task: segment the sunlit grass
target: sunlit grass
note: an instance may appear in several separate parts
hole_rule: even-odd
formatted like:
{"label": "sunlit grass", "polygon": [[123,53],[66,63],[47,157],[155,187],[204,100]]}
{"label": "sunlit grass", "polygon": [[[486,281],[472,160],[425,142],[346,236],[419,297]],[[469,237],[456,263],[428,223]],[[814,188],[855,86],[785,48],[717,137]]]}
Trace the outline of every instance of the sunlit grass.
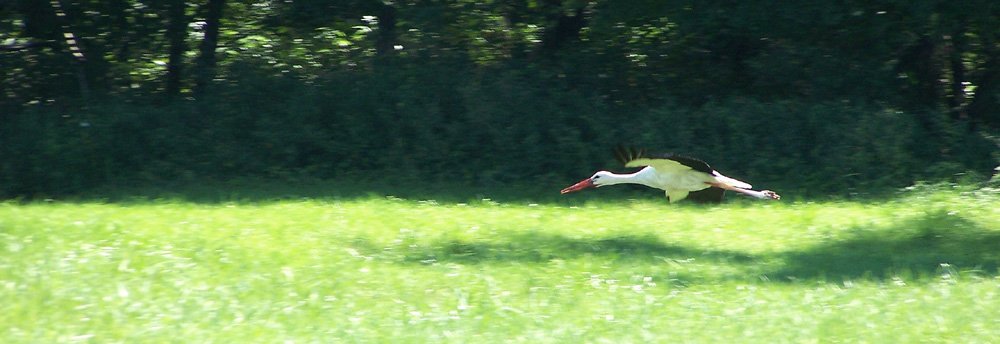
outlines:
{"label": "sunlit grass", "polygon": [[279,342],[422,343],[739,342],[743,343],[820,342],[989,342],[1000,337],[1000,280],[996,279],[1000,249],[1000,200],[991,195],[940,192],[908,196],[885,202],[757,202],[741,199],[717,207],[670,205],[661,200],[612,200],[575,203],[477,200],[466,203],[375,197],[228,202],[149,201],[0,204],[0,342],[68,342]]}

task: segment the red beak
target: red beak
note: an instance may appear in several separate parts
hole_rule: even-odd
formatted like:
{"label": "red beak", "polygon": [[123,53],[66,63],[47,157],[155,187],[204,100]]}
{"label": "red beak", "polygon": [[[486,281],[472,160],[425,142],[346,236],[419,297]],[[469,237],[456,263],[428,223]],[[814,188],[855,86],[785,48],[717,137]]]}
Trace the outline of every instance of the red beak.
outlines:
{"label": "red beak", "polygon": [[591,187],[595,187],[593,179],[588,178],[573,185],[568,187],[561,190],[561,194],[564,194],[577,191]]}

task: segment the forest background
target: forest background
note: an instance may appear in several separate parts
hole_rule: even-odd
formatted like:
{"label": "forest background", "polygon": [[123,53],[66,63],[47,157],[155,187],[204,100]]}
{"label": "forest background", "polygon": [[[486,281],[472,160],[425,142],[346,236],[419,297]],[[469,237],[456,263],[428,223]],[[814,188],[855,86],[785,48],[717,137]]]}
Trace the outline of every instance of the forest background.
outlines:
{"label": "forest background", "polygon": [[599,169],[615,168],[609,148],[619,142],[700,157],[731,176],[801,197],[847,196],[896,189],[921,182],[986,182],[1000,162],[1000,2],[990,0],[752,1],[513,0],[509,1],[427,0],[372,1],[166,0],[13,0],[0,3],[0,198],[67,195],[110,186],[173,185],[248,178],[289,182],[324,180],[426,182],[508,188],[527,184],[551,185],[553,192]]}

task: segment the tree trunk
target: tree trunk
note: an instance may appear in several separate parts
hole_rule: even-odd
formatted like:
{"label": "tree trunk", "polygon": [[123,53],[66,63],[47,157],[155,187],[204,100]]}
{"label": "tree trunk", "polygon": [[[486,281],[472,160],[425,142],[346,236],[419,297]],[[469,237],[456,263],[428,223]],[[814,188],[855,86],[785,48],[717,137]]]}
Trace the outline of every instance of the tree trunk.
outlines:
{"label": "tree trunk", "polygon": [[547,28],[543,35],[541,49],[544,54],[551,54],[556,52],[569,42],[578,38],[581,30],[586,26],[586,19],[584,15],[585,7],[578,7],[569,14],[563,11],[556,17],[554,25]]}
{"label": "tree trunk", "polygon": [[169,59],[167,64],[166,87],[165,91],[169,99],[176,96],[180,93],[183,67],[183,56],[186,50],[185,41],[187,22],[185,14],[186,1],[171,1],[167,6],[168,26],[166,32],[166,36],[169,45],[168,52]]}
{"label": "tree trunk", "polygon": [[70,23],[66,13],[59,0],[50,0],[50,4],[55,13],[61,29],[63,38],[70,56],[70,61],[74,68],[74,73],[77,78],[80,95],[86,104],[89,99],[90,89],[86,71],[87,60],[80,47],[78,38],[69,26]]}
{"label": "tree trunk", "polygon": [[1000,110],[997,110],[998,103],[997,98],[1000,93],[1000,58],[995,54],[991,54],[986,63],[980,68],[980,72],[978,76],[973,82],[976,87],[975,93],[973,98],[970,102],[967,111],[969,117],[974,120],[985,125],[990,128],[995,129],[1000,128]]}
{"label": "tree trunk", "polygon": [[386,56],[394,53],[396,38],[396,9],[390,4],[383,4],[377,9],[378,26],[378,30],[376,38],[376,50],[377,56]]}
{"label": "tree trunk", "polygon": [[[115,29],[111,31],[107,49],[112,50],[112,55],[115,63],[122,64],[127,64],[132,40],[129,32],[130,28],[128,8],[131,5],[125,0],[112,0],[109,5],[110,9],[110,15]],[[108,75],[112,79],[108,82],[114,87],[121,87],[127,89],[131,86],[131,76],[127,73],[120,73],[117,75]]]}
{"label": "tree trunk", "polygon": [[897,67],[900,72],[909,76],[905,83],[903,92],[907,93],[907,108],[911,110],[932,108],[940,105],[942,69],[935,61],[934,53],[938,46],[930,35],[922,35],[915,44],[907,48],[900,57]]}
{"label": "tree trunk", "polygon": [[196,93],[201,94],[207,84],[211,82],[215,75],[216,58],[215,53],[218,43],[218,39],[222,14],[225,4],[225,0],[209,0],[205,5],[206,23],[204,29],[204,37],[200,45],[200,53],[197,64],[198,69],[196,78]]}
{"label": "tree trunk", "polygon": [[953,120],[965,119],[967,115],[964,108],[966,104],[966,95],[964,82],[966,82],[967,75],[962,56],[967,47],[965,34],[966,34],[964,23],[956,28],[951,35],[950,42],[949,60],[951,76],[950,93],[947,98],[949,108],[951,109],[951,116]]}
{"label": "tree trunk", "polygon": [[507,36],[507,40],[504,44],[506,52],[513,60],[518,61],[523,60],[528,57],[529,50],[526,46],[523,31],[517,26],[523,22],[528,10],[528,3],[524,0],[518,0],[514,1],[508,1],[503,7],[502,13],[506,26],[510,32]]}

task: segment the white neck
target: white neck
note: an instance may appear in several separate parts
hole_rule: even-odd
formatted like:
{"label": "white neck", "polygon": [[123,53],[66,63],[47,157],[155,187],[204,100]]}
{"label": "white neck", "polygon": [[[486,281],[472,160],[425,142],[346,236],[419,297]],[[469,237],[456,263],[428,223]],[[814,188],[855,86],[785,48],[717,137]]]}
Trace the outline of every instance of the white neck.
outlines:
{"label": "white neck", "polygon": [[605,181],[598,186],[624,184],[639,184],[647,186],[654,187],[651,183],[651,178],[655,172],[651,167],[646,167],[636,172],[627,174],[621,174],[611,173],[607,176]]}

